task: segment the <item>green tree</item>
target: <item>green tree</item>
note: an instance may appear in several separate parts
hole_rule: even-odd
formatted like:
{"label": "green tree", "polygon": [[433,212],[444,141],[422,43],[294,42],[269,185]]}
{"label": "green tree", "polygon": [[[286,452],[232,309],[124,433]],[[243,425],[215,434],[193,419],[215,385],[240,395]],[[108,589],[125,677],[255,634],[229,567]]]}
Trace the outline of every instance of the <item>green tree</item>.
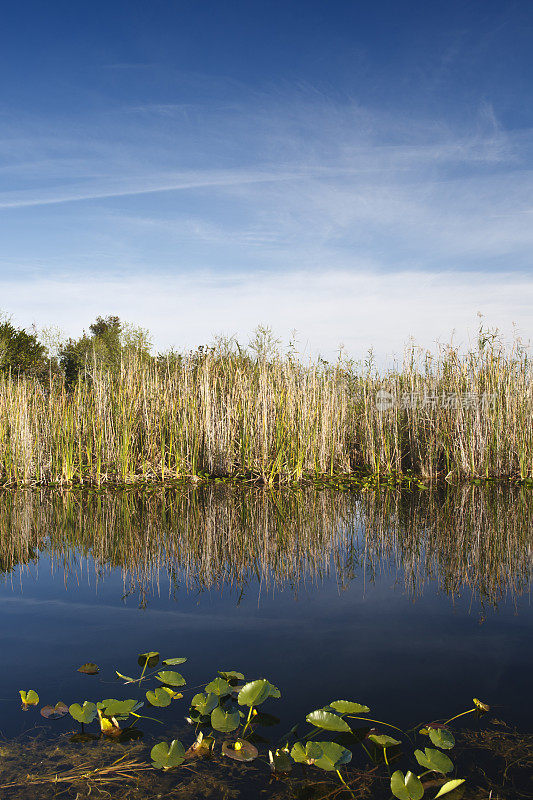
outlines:
{"label": "green tree", "polygon": [[42,378],[46,377],[49,366],[46,347],[39,342],[36,335],[28,333],[23,329],[18,329],[8,320],[2,320],[0,324],[0,372],[4,374],[32,376]]}

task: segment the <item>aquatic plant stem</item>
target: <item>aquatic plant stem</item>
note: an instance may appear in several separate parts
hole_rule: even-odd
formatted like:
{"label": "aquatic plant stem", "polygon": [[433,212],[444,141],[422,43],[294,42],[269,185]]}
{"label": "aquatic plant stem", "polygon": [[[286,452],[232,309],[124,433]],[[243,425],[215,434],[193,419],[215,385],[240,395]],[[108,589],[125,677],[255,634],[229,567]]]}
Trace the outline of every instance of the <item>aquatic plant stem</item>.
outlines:
{"label": "aquatic plant stem", "polygon": [[336,774],[338,775],[339,779],[341,782],[346,788],[350,794],[351,797],[355,800],[355,796],[353,792],[343,778],[339,770],[336,770]]}

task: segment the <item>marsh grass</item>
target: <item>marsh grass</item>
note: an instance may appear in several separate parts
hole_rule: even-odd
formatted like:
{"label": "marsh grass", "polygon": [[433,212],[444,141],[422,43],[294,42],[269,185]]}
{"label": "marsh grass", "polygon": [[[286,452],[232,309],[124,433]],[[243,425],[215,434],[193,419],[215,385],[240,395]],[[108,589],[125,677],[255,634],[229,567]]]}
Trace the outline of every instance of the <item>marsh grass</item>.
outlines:
{"label": "marsh grass", "polygon": [[[495,334],[480,332],[477,346],[465,354],[450,345],[431,353],[409,346],[401,366],[379,373],[369,359],[363,366],[341,358],[333,365],[320,359],[307,364],[271,346],[245,351],[231,341],[187,355],[158,360],[129,354],[114,372],[88,363],[77,384],[69,388],[57,377],[44,386],[33,379],[4,377],[0,381],[0,481],[5,484],[90,484],[151,482],[229,476],[269,483],[293,484],[310,477],[366,472],[381,475],[411,472],[426,480],[498,477],[533,478],[533,380],[528,352],[518,339],[508,349]],[[375,397],[380,389],[389,392],[395,402],[384,411]]]}
{"label": "marsh grass", "polygon": [[253,488],[243,491],[220,486],[142,491],[73,491],[25,490],[5,491],[0,498],[0,568],[7,578],[20,567],[19,579],[44,555],[66,579],[102,581],[108,572],[118,569],[123,573],[124,593],[136,593],[144,603],[152,593],[184,586],[197,592],[217,587],[243,594],[250,591],[273,592],[286,588],[297,594],[303,587],[334,576],[341,589],[353,580],[372,581],[385,570],[404,583],[405,590],[415,598],[431,580],[452,597],[467,592],[487,606],[524,592],[530,586],[533,555],[531,523],[533,500],[529,488],[496,486],[448,488],[445,492],[425,491],[349,492]]}

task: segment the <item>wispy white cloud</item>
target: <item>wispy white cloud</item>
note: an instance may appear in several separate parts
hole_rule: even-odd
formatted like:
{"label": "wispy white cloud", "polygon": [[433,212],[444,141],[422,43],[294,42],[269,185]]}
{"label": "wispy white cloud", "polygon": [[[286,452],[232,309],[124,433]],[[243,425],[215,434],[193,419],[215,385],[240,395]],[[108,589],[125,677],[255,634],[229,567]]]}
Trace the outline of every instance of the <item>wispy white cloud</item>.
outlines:
{"label": "wispy white cloud", "polygon": [[0,232],[3,242],[0,305],[24,321],[57,322],[76,333],[83,306],[87,325],[95,314],[111,312],[153,328],[160,345],[181,344],[193,346],[219,331],[247,334],[259,321],[270,322],[284,334],[295,326],[314,348],[332,352],[341,340],[356,354],[373,344],[384,353],[396,351],[411,333],[425,342],[475,323],[477,310],[507,329],[513,320],[531,332],[532,208],[533,131],[506,132],[487,103],[466,120],[454,123],[389,115],[307,90],[303,96],[288,97],[279,92],[248,99],[247,105],[228,102],[205,105],[179,102],[131,105],[82,120],[25,121],[20,131],[13,122],[0,140]]}
{"label": "wispy white cloud", "polygon": [[95,277],[91,275],[74,279],[70,275],[52,279],[40,278],[25,283],[15,280],[0,282],[0,295],[4,309],[9,309],[20,323],[42,326],[53,322],[70,334],[77,335],[99,314],[116,313],[125,319],[151,329],[159,349],[174,345],[180,348],[194,347],[210,340],[214,334],[237,335],[241,341],[246,341],[258,323],[269,324],[285,341],[296,328],[303,351],[333,356],[341,343],[352,356],[360,357],[372,346],[381,362],[400,354],[405,343],[412,335],[421,345],[432,346],[436,340],[448,341],[453,331],[457,342],[465,342],[478,326],[477,312],[483,314],[486,325],[499,325],[506,335],[511,335],[514,323],[520,333],[528,337],[533,330],[533,283],[528,275],[494,274],[489,284],[484,273],[427,273],[402,272],[394,275],[363,271],[356,274],[345,271],[317,272],[296,270],[283,273],[196,274]]}

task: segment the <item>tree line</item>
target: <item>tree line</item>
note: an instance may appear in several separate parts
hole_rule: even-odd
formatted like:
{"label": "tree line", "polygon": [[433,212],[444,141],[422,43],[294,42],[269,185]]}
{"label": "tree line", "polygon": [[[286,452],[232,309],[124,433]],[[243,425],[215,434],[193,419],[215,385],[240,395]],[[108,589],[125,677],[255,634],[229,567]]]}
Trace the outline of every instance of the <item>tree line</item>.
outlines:
{"label": "tree line", "polygon": [[63,376],[67,384],[75,383],[82,372],[95,364],[102,368],[112,371],[118,370],[125,356],[134,352],[141,357],[150,358],[151,345],[147,332],[140,328],[124,324],[117,315],[109,315],[105,317],[99,316],[79,338],[68,338],[59,342],[56,348],[52,348],[43,342],[43,338],[36,330],[29,332],[25,329],[16,327],[10,319],[0,319],[0,375],[14,378],[23,376],[36,378],[43,381],[49,380],[55,376]]}

